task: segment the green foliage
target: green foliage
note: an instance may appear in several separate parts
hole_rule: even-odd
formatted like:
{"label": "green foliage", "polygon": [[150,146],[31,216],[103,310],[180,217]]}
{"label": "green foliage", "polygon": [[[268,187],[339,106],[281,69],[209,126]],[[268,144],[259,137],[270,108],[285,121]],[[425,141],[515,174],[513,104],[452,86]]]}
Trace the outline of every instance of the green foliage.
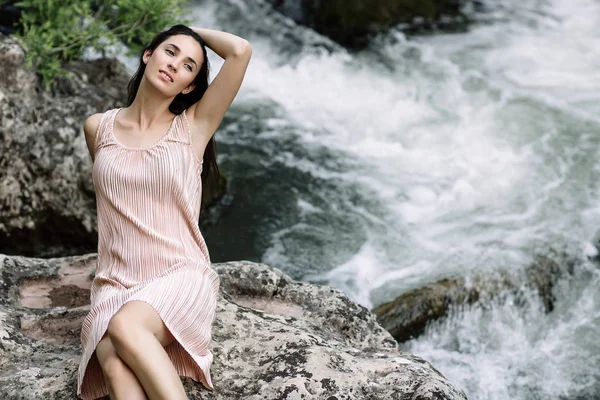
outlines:
{"label": "green foliage", "polygon": [[59,74],[65,75],[64,64],[81,58],[86,47],[102,52],[109,46],[121,41],[128,46],[129,54],[138,53],[158,32],[178,23],[189,24],[193,21],[181,19],[183,14],[189,11],[183,8],[184,0],[100,0],[95,2],[96,9],[92,9],[90,0],[72,0],[68,2],[61,0],[23,0],[15,4],[24,8],[21,18],[22,32],[17,34],[27,50],[27,66],[33,67],[43,80],[46,90],[50,90],[54,81]]}

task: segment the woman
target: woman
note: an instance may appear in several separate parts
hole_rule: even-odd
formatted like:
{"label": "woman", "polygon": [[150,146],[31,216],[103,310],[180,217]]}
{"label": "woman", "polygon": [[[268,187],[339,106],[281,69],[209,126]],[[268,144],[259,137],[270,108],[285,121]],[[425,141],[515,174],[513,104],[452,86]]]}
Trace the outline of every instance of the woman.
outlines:
{"label": "woman", "polygon": [[[218,175],[215,156],[213,135],[238,91],[251,56],[251,47],[245,39],[223,32],[177,25],[157,35],[141,54],[139,69],[130,81],[127,107],[114,109],[90,116],[84,123],[85,138],[93,162],[92,177],[96,193],[98,220],[98,263],[91,289],[91,308],[83,323],[81,337],[83,353],[79,368],[77,395],[84,399],[95,399],[109,394],[111,399],[187,399],[180,376],[188,376],[213,390],[210,371],[212,361],[211,334],[220,279],[210,265],[209,253],[198,227],[203,179]],[[226,60],[212,83],[208,85],[208,61],[205,45]]]}

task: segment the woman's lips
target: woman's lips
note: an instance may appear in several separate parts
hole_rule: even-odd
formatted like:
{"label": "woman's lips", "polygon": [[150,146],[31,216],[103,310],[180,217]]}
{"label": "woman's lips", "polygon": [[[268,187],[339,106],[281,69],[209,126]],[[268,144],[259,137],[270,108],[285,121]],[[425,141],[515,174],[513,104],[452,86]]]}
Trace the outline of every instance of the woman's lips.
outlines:
{"label": "woman's lips", "polygon": [[159,70],[159,73],[163,78],[164,79],[170,82],[173,82],[173,79],[171,75],[166,72],[162,70]]}

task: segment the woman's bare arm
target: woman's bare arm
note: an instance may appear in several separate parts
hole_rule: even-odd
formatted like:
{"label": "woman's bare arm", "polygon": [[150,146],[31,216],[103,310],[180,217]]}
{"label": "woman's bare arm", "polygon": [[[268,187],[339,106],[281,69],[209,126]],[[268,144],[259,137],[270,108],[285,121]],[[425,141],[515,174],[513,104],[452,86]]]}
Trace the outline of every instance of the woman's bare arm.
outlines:
{"label": "woman's bare arm", "polygon": [[97,132],[100,120],[103,114],[101,113],[97,113],[88,117],[84,122],[84,133],[87,146],[90,156],[93,163],[95,160],[94,147],[96,139]]}
{"label": "woman's bare arm", "polygon": [[236,95],[240,87],[252,54],[252,48],[248,41],[235,35],[225,32],[210,29],[190,27],[202,37],[208,47],[225,60],[219,72],[210,84],[202,99],[189,108],[188,115],[194,125],[200,128],[207,141],[215,132]]}

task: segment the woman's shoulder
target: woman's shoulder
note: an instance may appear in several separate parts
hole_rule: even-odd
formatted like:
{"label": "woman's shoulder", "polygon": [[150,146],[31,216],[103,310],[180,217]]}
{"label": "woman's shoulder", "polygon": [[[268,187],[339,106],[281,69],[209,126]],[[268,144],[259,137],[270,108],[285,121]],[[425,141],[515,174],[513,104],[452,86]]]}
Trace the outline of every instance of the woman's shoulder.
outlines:
{"label": "woman's shoulder", "polygon": [[92,161],[94,161],[94,150],[97,139],[98,132],[101,121],[104,115],[112,110],[108,110],[100,113],[95,113],[91,115],[86,118],[83,125],[84,133],[85,138],[89,153],[92,158]]}

